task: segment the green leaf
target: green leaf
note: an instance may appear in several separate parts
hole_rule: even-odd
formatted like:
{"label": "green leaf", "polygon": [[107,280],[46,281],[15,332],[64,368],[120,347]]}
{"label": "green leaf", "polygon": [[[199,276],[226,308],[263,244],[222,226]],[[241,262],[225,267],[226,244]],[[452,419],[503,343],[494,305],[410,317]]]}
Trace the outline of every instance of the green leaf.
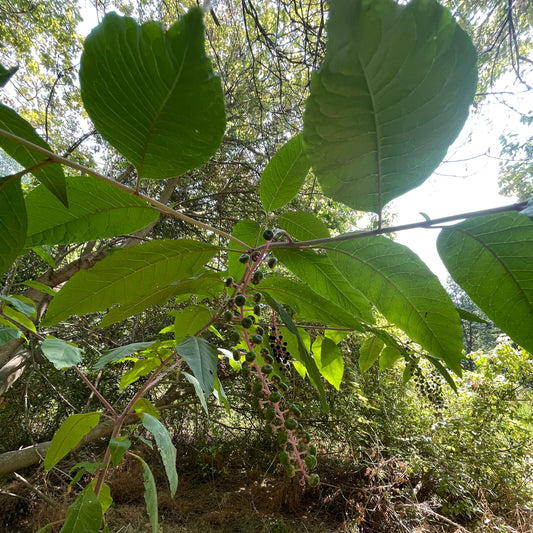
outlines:
{"label": "green leaf", "polygon": [[485,324],[489,324],[490,323],[486,320],[473,313],[460,308],[455,307],[461,319],[463,320]]}
{"label": "green leaf", "polygon": [[208,415],[208,408],[206,400],[205,394],[198,380],[192,375],[186,372],[182,372],[183,376],[193,385],[196,394],[199,399],[202,406],[206,414]]}
{"label": "green leaf", "polygon": [[285,249],[277,248],[276,255],[283,264],[303,282],[307,284],[314,291],[322,297],[342,308],[358,319],[373,323],[374,319],[369,300],[356,285],[356,280],[348,273],[336,267],[329,256],[310,250]]}
{"label": "green leaf", "polygon": [[154,533],[158,533],[159,529],[158,518],[158,510],[157,491],[154,477],[147,463],[140,457],[134,454],[130,454],[140,461],[143,467],[143,476],[145,491],[144,497],[151,526]]}
{"label": "green leaf", "polygon": [[476,52],[468,36],[456,23],[448,11],[433,0],[414,0],[406,5],[399,5],[391,0],[333,0],[330,7],[326,56],[319,71],[314,73],[304,116],[304,145],[314,172],[327,196],[359,210],[379,212],[387,202],[416,187],[426,180],[439,164],[464,124],[476,90],[477,81]]}
{"label": "green leaf", "polygon": [[533,252],[533,222],[526,217],[518,213],[509,212],[468,220],[442,230],[437,241],[438,251],[451,276],[467,293],[481,310],[503,331],[527,351],[533,352]]}
{"label": "green leaf", "polygon": [[91,312],[102,311],[114,304],[127,304],[144,297],[153,291],[199,273],[216,252],[217,248],[208,244],[189,240],[158,240],[123,249],[119,249],[98,263],[90,270],[82,270],[73,276],[57,294],[50,305],[43,325],[52,325],[74,314],[78,315]]}
{"label": "green leaf", "polygon": [[207,396],[211,394],[214,388],[214,382],[217,371],[218,359],[218,355],[217,348],[203,338],[196,337],[189,335],[177,346],[177,353],[185,360]]}
{"label": "green leaf", "polygon": [[12,340],[17,339],[21,337],[22,333],[19,329],[8,327],[0,327],[0,346],[4,345]]}
{"label": "green leaf", "polygon": [[[11,109],[1,104],[0,105],[0,128],[43,148],[50,150],[50,146],[37,134],[30,124]],[[51,163],[33,171],[32,174],[60,200],[64,205],[68,205],[65,178],[62,167],[58,164]],[[45,162],[48,158],[44,155],[23,146],[17,142],[0,135],[0,147],[10,156],[26,169]]]}
{"label": "green leaf", "polygon": [[109,448],[111,456],[111,459],[113,466],[117,467],[122,460],[125,454],[131,446],[131,441],[124,437],[118,437],[116,438],[111,438],[109,444]]}
{"label": "green leaf", "polygon": [[218,402],[223,404],[225,406],[226,412],[229,415],[231,411],[231,406],[224,389],[218,376],[215,379],[215,387],[213,393]]}
{"label": "green leaf", "polygon": [[132,302],[111,309],[100,322],[100,326],[104,327],[123,320],[133,315],[137,314],[154,305],[162,305],[167,302],[170,298],[177,296],[185,296],[193,294],[213,298],[217,297],[220,291],[221,283],[219,275],[206,271],[200,275],[156,289]]}
{"label": "green leaf", "polygon": [[[110,485],[102,484],[100,492],[98,496],[99,501],[101,505],[103,515],[109,508],[113,502],[111,495]],[[96,479],[91,482],[91,485],[96,486]]]}
{"label": "green leaf", "polygon": [[5,306],[1,312],[3,315],[12,319],[13,320],[9,322],[18,326],[19,325],[28,330],[36,333],[36,329],[34,323],[24,314],[10,307]]}
{"label": "green leaf", "polygon": [[283,214],[278,217],[278,223],[293,239],[300,240],[307,240],[325,238],[331,237],[329,231],[326,225],[321,220],[311,213],[299,211],[292,211]]}
{"label": "green leaf", "polygon": [[313,343],[312,350],[317,366],[320,372],[325,379],[339,391],[342,380],[344,369],[344,363],[341,351],[337,345],[330,339],[319,334]]}
{"label": "green leaf", "polygon": [[366,339],[361,346],[360,350],[359,363],[359,367],[362,373],[366,372],[374,363],[378,358],[383,348],[384,344],[382,340],[374,336]]}
{"label": "green leaf", "polygon": [[116,349],[108,350],[103,352],[104,355],[93,365],[93,370],[100,370],[109,363],[123,360],[127,357],[135,353],[143,350],[152,345],[155,341],[145,342],[133,343],[115,348]]}
{"label": "green leaf", "polygon": [[44,465],[45,471],[49,470],[54,466],[66,455],[77,446],[84,436],[94,427],[98,424],[100,418],[100,414],[96,412],[90,412],[88,413],[71,415],[66,419],[55,433],[52,439],[51,443],[44,460]]}
{"label": "green leaf", "polygon": [[144,178],[167,178],[178,176],[207,162],[219,147],[225,128],[225,116],[223,96],[220,78],[214,75],[210,61],[204,50],[205,31],[202,19],[202,11],[199,7],[192,9],[165,32],[161,24],[150,21],[140,27],[132,18],[108,14],[86,39],[80,70],[81,95],[86,109],[98,131],[136,167],[139,175]]}
{"label": "green leaf", "polygon": [[327,411],[327,406],[325,398],[325,390],[315,360],[309,355],[308,350],[291,318],[282,305],[267,293],[263,292],[263,296],[272,309],[276,311],[288,330],[297,338],[300,358],[298,358],[295,353],[292,355],[304,364],[311,382],[318,391],[319,391],[323,408]]}
{"label": "green leaf", "polygon": [[52,295],[50,296],[55,296],[57,292],[56,290],[51,287],[50,286],[38,281],[34,280],[29,280],[24,282],[24,285],[35,289],[45,294]]}
{"label": "green leaf", "polygon": [[451,300],[437,278],[413,251],[402,245],[382,236],[375,236],[356,239],[332,244],[328,249],[327,254],[338,270],[351,279],[366,297],[371,301],[390,323],[400,328],[415,342],[419,344],[432,355],[443,359],[454,372],[460,375],[461,371],[462,345],[462,330],[459,316]]}
{"label": "green leaf", "polygon": [[395,363],[403,357],[400,351],[395,348],[391,346],[385,346],[383,349],[379,358],[379,368],[380,372],[393,367]]}
{"label": "green leaf", "polygon": [[264,279],[261,283],[261,290],[266,291],[273,296],[278,302],[290,306],[296,313],[298,319],[313,322],[317,321],[329,326],[347,327],[362,332],[366,330],[358,320],[339,306],[327,299],[319,295],[306,285],[283,277],[271,277]]}
{"label": "green leaf", "polygon": [[102,520],[102,506],[91,485],[87,485],[77,497],[73,504],[68,508],[63,526],[59,533],[99,533]]}
{"label": "green leaf", "polygon": [[189,335],[193,335],[211,321],[211,313],[207,307],[200,305],[191,305],[176,313],[174,325],[175,339],[176,344],[178,344]]}
{"label": "green leaf", "polygon": [[17,66],[7,69],[2,65],[0,63],[0,87],[4,87],[8,82],[13,75],[15,74],[19,67]]}
{"label": "green leaf", "polygon": [[142,422],[145,428],[153,434],[157,445],[160,452],[170,486],[171,497],[174,497],[177,489],[178,479],[176,468],[176,457],[177,453],[176,449],[172,443],[170,435],[168,431],[158,419],[147,413],[146,412],[142,418]]}
{"label": "green leaf", "polygon": [[158,219],[159,214],[145,202],[139,198],[103,181],[88,176],[66,177],[69,205],[68,209],[62,204],[44,187],[40,186],[30,192],[26,197],[26,206],[28,214],[28,228],[26,242],[26,247],[32,247],[43,244],[60,244],[77,243],[132,233],[139,230]]}
{"label": "green leaf", "polygon": [[69,484],[71,486],[79,482],[85,473],[95,474],[98,469],[106,466],[103,462],[93,462],[83,461],[75,464],[70,470],[70,474],[77,470],[76,474],[72,478]]}
{"label": "green leaf", "polygon": [[158,357],[151,357],[147,359],[139,359],[135,362],[133,367],[124,374],[121,379],[119,385],[119,390],[121,391],[128,386],[136,381],[140,378],[150,373],[162,363]]}
{"label": "green leaf", "polygon": [[38,246],[31,249],[45,262],[53,269],[57,268],[56,267],[55,262],[50,253],[51,248],[49,246],[45,246],[41,247]]}
{"label": "green leaf", "polygon": [[[245,219],[240,221],[233,227],[232,235],[246,244],[250,245],[250,248],[254,248],[260,244],[264,244],[266,242],[262,237],[262,232],[258,223],[252,220]],[[236,280],[240,280],[245,270],[245,266],[238,261],[241,254],[247,251],[247,250],[243,248],[241,253],[229,252],[228,255],[228,274]],[[231,247],[234,249],[242,248],[238,245],[232,242]]]}
{"label": "green leaf", "polygon": [[26,237],[27,221],[25,204],[22,192],[20,179],[9,176],[0,179],[0,278],[10,268],[15,260],[23,250]]}
{"label": "green leaf", "polygon": [[160,418],[160,412],[148,399],[144,398],[140,398],[140,399],[136,401],[133,407],[138,416],[142,418],[143,414],[147,413],[154,417],[158,419]]}
{"label": "green leaf", "polygon": [[10,304],[14,308],[28,317],[36,317],[36,310],[34,302],[30,299],[26,297],[22,296],[4,296],[0,295],[0,300]]}
{"label": "green leaf", "polygon": [[50,336],[41,343],[41,349],[46,358],[59,370],[66,369],[78,364],[82,361],[82,350],[79,348],[59,339]]}
{"label": "green leaf", "polygon": [[303,139],[302,134],[298,134],[283,145],[269,162],[262,174],[260,184],[260,197],[262,205],[267,213],[274,210],[282,207],[291,201],[296,195],[300,189],[308,173],[310,165],[307,155],[303,151]]}

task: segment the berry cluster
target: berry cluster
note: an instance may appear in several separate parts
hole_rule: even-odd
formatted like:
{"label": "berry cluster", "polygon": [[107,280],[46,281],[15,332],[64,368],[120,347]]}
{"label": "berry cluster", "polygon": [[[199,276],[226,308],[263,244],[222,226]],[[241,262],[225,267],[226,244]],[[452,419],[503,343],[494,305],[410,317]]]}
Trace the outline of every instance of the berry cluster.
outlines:
{"label": "berry cluster", "polygon": [[436,408],[440,409],[444,408],[444,400],[442,383],[438,375],[434,372],[430,372],[429,375],[424,374],[421,368],[415,363],[409,363],[413,365],[412,370],[413,380],[419,393],[433,404]]}
{"label": "berry cluster", "polygon": [[274,357],[276,361],[282,365],[288,365],[290,358],[290,353],[287,348],[288,343],[283,340],[283,335],[280,334],[275,324],[270,330],[269,340],[271,349]]}

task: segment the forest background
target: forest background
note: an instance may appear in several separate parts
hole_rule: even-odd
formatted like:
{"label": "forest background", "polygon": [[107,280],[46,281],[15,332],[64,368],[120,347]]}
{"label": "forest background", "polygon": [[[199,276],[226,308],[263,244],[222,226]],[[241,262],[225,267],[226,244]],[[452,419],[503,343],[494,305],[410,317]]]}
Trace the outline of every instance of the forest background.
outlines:
{"label": "forest background", "polygon": [[[403,362],[380,373],[377,365],[362,373],[359,355],[366,336],[353,333],[342,341],[345,366],[340,391],[326,390],[331,412],[324,414],[310,385],[292,379],[290,394],[303,410],[301,419],[316,445],[322,483],[316,490],[285,480],[276,463],[277,451],[243,383],[228,371],[223,383],[232,407],[231,415],[212,398],[206,416],[192,386],[185,383],[156,399],[181,457],[182,480],[206,481],[223,491],[236,474],[271,491],[247,496],[260,511],[243,506],[233,513],[213,513],[207,518],[163,502],[169,522],[200,521],[200,528],[271,531],[298,530],[284,510],[311,516],[307,527],[370,531],[429,530],[527,531],[531,523],[531,357],[490,324],[464,321],[465,373],[457,380],[458,393],[453,392],[436,372],[423,362],[418,378],[405,382]],[[279,147],[301,129],[301,117],[312,73],[319,66],[325,52],[326,5],[322,2],[219,2],[206,20],[207,49],[222,79],[228,123],[219,152],[204,166],[167,182],[150,182],[143,191],[203,223],[229,231],[242,219],[265,220],[258,187],[263,169]],[[62,1],[39,3],[1,1],[0,6],[0,65],[19,68],[1,98],[33,125],[54,151],[128,185],[135,183],[135,169],[94,130],[83,110],[77,78],[81,48],[79,3]],[[1,453],[49,441],[67,415],[93,409],[94,397],[70,371],[58,372],[24,338],[5,339],[0,349]],[[447,6],[471,36],[479,53],[479,83],[472,115],[477,118],[494,97],[506,104],[511,96],[497,82],[512,77],[517,92],[528,94],[531,68],[530,2],[453,2]],[[22,255],[2,279],[3,295],[24,294],[35,301],[41,317],[48,303],[32,280],[57,288],[76,272],[101,260],[108,250],[159,237],[210,240],[205,231],[178,220],[163,217],[135,234],[73,245],[35,248]],[[33,530],[58,517],[44,511],[64,497],[73,461],[60,463],[44,478],[41,469],[15,461],[15,455],[3,456],[14,468],[5,470],[3,523],[7,531]],[[87,369],[107,350],[127,343],[150,341],[173,322],[173,306],[158,306],[107,328],[96,328],[96,318],[81,317],[54,327],[52,334],[84,348]],[[520,201],[533,197],[531,137],[501,135],[500,191]],[[377,220],[324,197],[313,178],[308,180],[290,207],[316,214],[334,234],[376,227]],[[167,2],[98,2],[93,7],[99,16],[116,8],[142,22],[159,19],[169,25],[190,6]],[[117,473],[112,487],[116,527],[143,519],[140,514],[120,515],[120,505],[142,497],[141,489],[120,495],[120,488],[143,475],[134,468]],[[122,393],[116,390],[118,375],[108,370],[89,374],[108,398],[120,402]],[[464,293],[450,282],[448,291],[462,309],[480,314]],[[4,176],[21,170],[4,152],[0,153],[0,167]],[[393,225],[396,215],[392,207],[384,211],[384,222]],[[519,111],[521,124],[530,125],[531,109]],[[86,448],[80,454],[98,454],[98,449]],[[144,451],[147,461],[157,463],[157,458]],[[29,180],[25,184],[28,191],[36,185]]]}

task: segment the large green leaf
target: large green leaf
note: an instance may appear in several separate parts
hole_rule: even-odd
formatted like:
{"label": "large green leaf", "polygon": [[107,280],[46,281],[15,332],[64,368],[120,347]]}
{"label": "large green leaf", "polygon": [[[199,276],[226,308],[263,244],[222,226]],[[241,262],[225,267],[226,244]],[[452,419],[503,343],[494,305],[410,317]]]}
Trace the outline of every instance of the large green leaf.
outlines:
{"label": "large green leaf", "polygon": [[86,109],[99,132],[137,168],[139,176],[146,178],[169,178],[201,166],[217,151],[225,128],[225,116],[222,87],[219,77],[214,75],[210,61],[204,50],[205,33],[201,8],[193,8],[165,32],[161,24],[152,21],[140,26],[132,18],[121,17],[114,13],[108,14],[86,39],[80,70],[81,95]]}
{"label": "large green leaf", "polygon": [[374,363],[378,358],[383,350],[384,344],[383,340],[377,337],[373,336],[366,339],[361,346],[360,350],[359,363],[359,367],[362,373],[366,372]]}
{"label": "large green leaf", "polygon": [[141,462],[143,469],[143,478],[145,491],[144,496],[151,527],[154,533],[158,533],[159,529],[158,516],[158,508],[157,491],[155,479],[147,463],[140,457],[132,453],[130,454]]}
{"label": "large green leaf", "polygon": [[359,321],[354,316],[326,298],[319,295],[305,284],[288,279],[284,277],[271,277],[261,281],[261,290],[266,291],[273,296],[279,302],[283,304],[288,305],[296,312],[296,317],[300,320],[313,321],[317,321],[329,326],[347,327],[361,332],[366,331]]}
{"label": "large green leaf", "polygon": [[177,451],[172,442],[169,432],[158,419],[147,413],[142,416],[142,422],[144,427],[151,432],[154,437],[162,458],[163,463],[169,482],[171,494],[172,498],[175,495],[178,483],[178,475],[176,469],[176,461]]}
{"label": "large green leaf", "polygon": [[202,338],[189,335],[177,346],[177,352],[187,363],[196,378],[199,382],[204,392],[209,396],[213,391],[218,362],[218,354],[216,346]]}
{"label": "large green leaf", "polygon": [[344,370],[344,362],[341,351],[334,341],[321,335],[317,335],[312,347],[313,354],[318,368],[323,377],[338,390],[342,381]]}
{"label": "large green leaf", "polygon": [[95,494],[92,485],[88,485],[77,497],[73,504],[68,508],[64,524],[59,533],[97,533],[100,531],[102,519],[102,506],[98,498]]}
{"label": "large green leaf", "polygon": [[9,269],[24,247],[27,226],[26,211],[21,186],[20,179],[8,176],[0,179],[0,278]]}
{"label": "large green leaf", "polygon": [[332,0],[328,25],[328,40],[326,57],[319,71],[313,75],[310,94],[304,116],[304,143],[312,168],[325,194],[356,209],[378,212],[390,200],[421,184],[437,167],[464,124],[475,93],[477,80],[476,53],[471,41],[446,10],[434,0],[414,0],[407,5],[399,5],[391,0]]}
{"label": "large green leaf", "polygon": [[177,312],[174,323],[175,341],[178,344],[189,335],[194,335],[203,327],[210,322],[211,318],[210,310],[207,307],[199,305],[191,305]]}
{"label": "large green leaf", "polygon": [[335,266],[329,256],[309,250],[285,249],[276,249],[276,254],[280,261],[303,282],[322,297],[342,308],[355,317],[373,323],[374,319],[369,301],[356,285],[357,280],[352,277],[350,273],[342,271]]}
{"label": "large green leaf", "polygon": [[361,238],[332,244],[328,249],[327,255],[338,270],[351,279],[360,290],[377,308],[389,322],[401,328],[414,341],[418,343],[433,356],[442,358],[454,372],[461,374],[462,334],[460,318],[451,300],[437,278],[413,251],[402,245],[382,236]]}
{"label": "large green leaf", "polygon": [[[43,148],[50,150],[49,145],[38,135],[30,124],[11,109],[1,104],[0,105],[0,128],[5,130]],[[42,167],[33,171],[33,175],[58,198],[59,198],[64,205],[68,205],[65,178],[62,167],[58,164],[47,164]],[[46,155],[41,154],[26,147],[13,140],[0,135],[0,147],[10,156],[26,169],[44,162],[48,159]]]}
{"label": "large green leaf", "polygon": [[79,348],[59,339],[52,337],[47,337],[41,344],[41,349],[46,358],[59,370],[71,367],[78,364],[82,361],[82,350]]}
{"label": "large green leaf", "polygon": [[216,297],[219,292],[217,289],[222,287],[220,279],[217,274],[207,271],[195,277],[174,283],[170,285],[155,289],[134,301],[123,304],[110,310],[100,322],[100,326],[104,327],[139,313],[152,306],[165,304],[170,298],[177,296],[184,297],[193,294],[199,296]]}
{"label": "large green leaf", "polygon": [[68,453],[75,448],[84,436],[94,427],[98,424],[100,418],[100,414],[96,412],[88,412],[90,413],[76,414],[72,415],[67,418],[53,436],[51,443],[44,460],[44,467],[46,471],[50,470],[56,464]]}
{"label": "large green leaf", "polygon": [[268,164],[262,174],[260,185],[260,194],[261,202],[266,212],[269,212],[284,206],[291,201],[300,189],[308,173],[310,166],[307,155],[303,150],[303,139],[302,134],[298,134],[281,147]]}
{"label": "large green leaf", "polygon": [[161,364],[160,358],[154,356],[154,357],[139,359],[136,360],[133,367],[124,373],[119,382],[119,391],[123,391],[124,388],[135,382],[142,377],[149,374]]}
{"label": "large green leaf", "polygon": [[184,240],[163,240],[153,241],[132,247],[117,250],[94,266],[91,270],[83,270],[74,275],[57,294],[51,302],[44,323],[48,325],[57,323],[71,315],[102,311],[114,304],[127,304],[145,296],[160,288],[190,277],[200,272],[205,264],[216,253],[217,248],[208,244],[182,239]]}
{"label": "large green leaf", "polygon": [[44,186],[39,186],[26,196],[26,206],[28,213],[28,227],[26,247],[32,247],[44,244],[58,244],[77,243],[131,233],[144,227],[158,218],[159,214],[145,202],[139,198],[93,177],[82,176],[78,177],[67,177],[67,187],[69,202],[69,208],[64,207]]}
{"label": "large green leaf", "polygon": [[93,370],[101,370],[109,363],[123,360],[129,356],[150,346],[155,342],[149,341],[147,342],[143,342],[133,343],[115,348],[115,349],[104,351],[102,356],[93,366]]}
{"label": "large green leaf", "polygon": [[533,222],[526,216],[516,213],[504,213],[495,215],[468,220],[442,230],[437,241],[439,254],[452,277],[492,321],[522,347],[533,354]]}
{"label": "large green leaf", "polygon": [[282,214],[278,218],[278,223],[293,239],[300,240],[307,240],[325,238],[331,237],[329,231],[326,225],[317,217],[311,213],[300,211],[291,211]]}

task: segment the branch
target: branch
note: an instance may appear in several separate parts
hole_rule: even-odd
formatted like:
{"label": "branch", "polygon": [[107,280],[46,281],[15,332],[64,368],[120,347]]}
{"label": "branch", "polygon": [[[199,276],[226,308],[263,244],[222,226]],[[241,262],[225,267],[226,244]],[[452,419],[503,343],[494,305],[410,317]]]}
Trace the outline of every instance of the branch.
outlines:
{"label": "branch", "polygon": [[[346,241],[383,234],[388,234],[411,229],[422,228],[435,229],[444,223],[494,214],[512,211],[521,211],[527,207],[529,201],[525,201],[500,207],[448,216],[435,219],[431,219],[420,222],[382,228],[374,230],[345,234],[335,237],[324,238],[304,241],[292,241],[274,242],[270,243],[270,248],[298,248],[296,249],[322,247],[322,245]],[[260,245],[256,250],[262,249],[265,245]]]}
{"label": "branch", "polygon": [[156,200],[137,192],[134,190],[97,172],[82,165],[69,160],[50,151],[0,128],[0,135],[12,140],[25,147],[47,156],[49,159],[48,163],[55,162],[75,169],[83,173],[94,177],[126,192],[142,199],[160,212],[180,219],[207,231],[217,234],[228,240],[232,241],[245,249],[249,249],[248,245],[229,234],[212,226],[205,224],[167,206]]}

